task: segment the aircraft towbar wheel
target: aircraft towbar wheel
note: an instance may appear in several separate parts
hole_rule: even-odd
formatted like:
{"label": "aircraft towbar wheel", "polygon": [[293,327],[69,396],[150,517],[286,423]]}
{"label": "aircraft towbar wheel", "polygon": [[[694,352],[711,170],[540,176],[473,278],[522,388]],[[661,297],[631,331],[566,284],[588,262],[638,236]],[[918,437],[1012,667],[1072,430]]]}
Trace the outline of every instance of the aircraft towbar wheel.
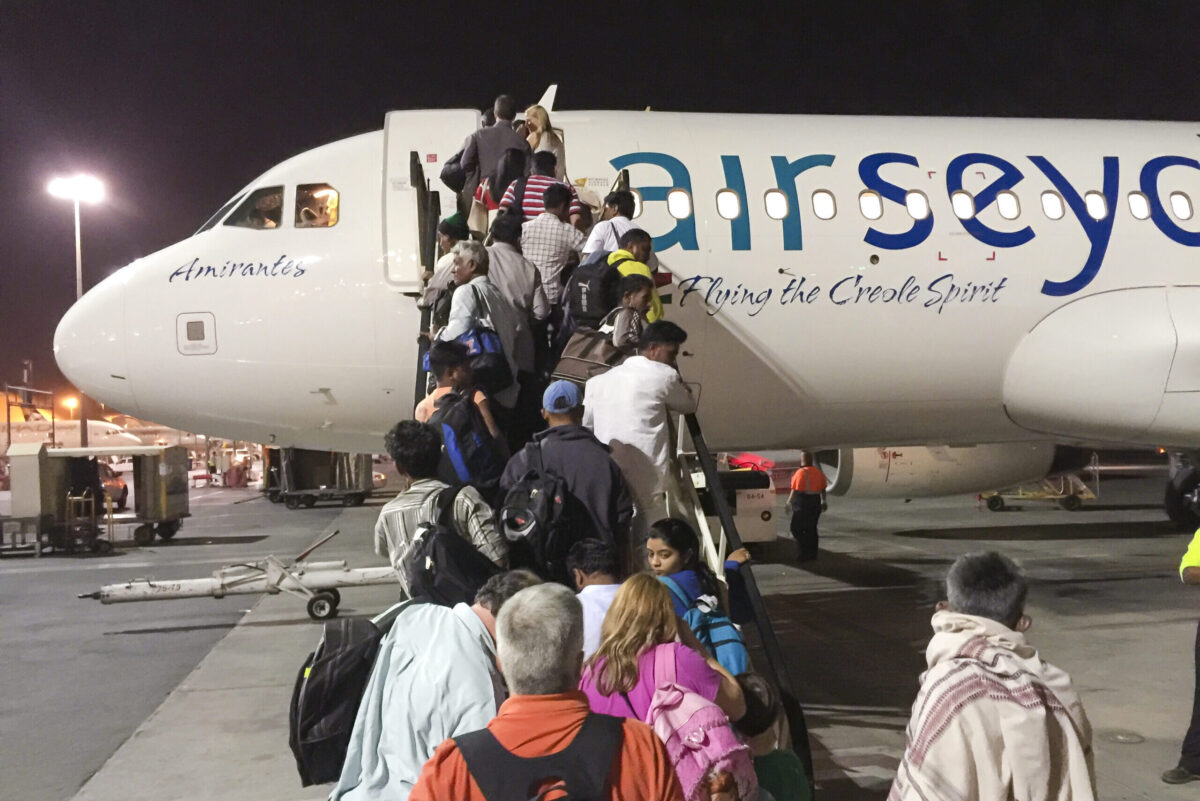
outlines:
{"label": "aircraft towbar wheel", "polygon": [[298,509],[300,505],[300,500],[298,496],[289,495],[283,500],[287,509],[292,510]]}
{"label": "aircraft towbar wheel", "polygon": [[320,591],[313,595],[307,602],[307,614],[314,620],[327,620],[336,616],[337,612],[337,600],[329,591]]}
{"label": "aircraft towbar wheel", "polygon": [[133,534],[134,542],[140,546],[149,545],[153,543],[155,535],[153,527],[148,524],[142,524],[135,528]]}
{"label": "aircraft towbar wheel", "polygon": [[993,495],[986,499],[986,505],[989,510],[995,512],[1001,511],[1005,505],[1003,498],[998,495]]}
{"label": "aircraft towbar wheel", "polygon": [[334,601],[334,605],[340,607],[341,596],[339,590],[336,588],[330,588],[322,591],[329,594],[333,597]]}
{"label": "aircraft towbar wheel", "polygon": [[1081,499],[1075,495],[1070,495],[1060,499],[1060,504],[1062,508],[1068,511],[1076,511],[1080,509],[1082,505]]}

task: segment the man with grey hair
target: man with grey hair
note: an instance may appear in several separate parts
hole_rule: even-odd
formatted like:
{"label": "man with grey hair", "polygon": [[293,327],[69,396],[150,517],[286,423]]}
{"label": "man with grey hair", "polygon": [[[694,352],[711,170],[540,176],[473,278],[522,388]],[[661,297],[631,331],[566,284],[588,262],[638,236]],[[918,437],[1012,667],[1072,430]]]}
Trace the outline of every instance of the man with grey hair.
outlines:
{"label": "man with grey hair", "polygon": [[492,718],[506,695],[495,659],[496,616],[523,590],[541,581],[529,571],[513,570],[493,577],[478,592],[473,605],[461,603],[451,608],[430,603],[411,603],[401,608],[380,646],[358,710],[340,777],[330,795],[330,801],[406,801],[426,761],[445,738],[476,730]]}
{"label": "man with grey hair", "polygon": [[[514,378],[522,368],[532,369],[532,365],[520,365],[515,358],[519,352],[518,339],[522,323],[520,314],[488,278],[489,256],[487,249],[481,244],[473,241],[460,241],[453,247],[453,278],[457,286],[452,296],[448,324],[437,333],[438,341],[452,341],[474,329],[489,328],[497,333]],[[493,399],[505,409],[511,410],[517,401],[518,387],[515,379],[512,384],[495,392]]]}
{"label": "man with grey hair", "polygon": [[587,697],[577,689],[582,671],[583,618],[580,603],[565,586],[549,583],[522,590],[506,603],[497,620],[497,644],[500,666],[511,693],[487,728],[442,742],[423,770],[409,801],[481,801],[506,797],[541,797],[541,792],[560,781],[574,798],[683,801],[682,790],[662,743],[650,728],[636,719],[621,719],[590,713]]}
{"label": "man with grey hair", "polygon": [[1034,801],[1096,799],[1090,724],[1067,673],[1043,661],[1023,637],[1032,623],[1024,610],[1027,586],[1023,573],[1013,561],[996,552],[969,553],[956,560],[946,576],[946,600],[938,604],[932,619],[934,633],[926,652],[929,669],[922,675],[907,734],[906,749],[887,801],[954,799],[958,801]]}

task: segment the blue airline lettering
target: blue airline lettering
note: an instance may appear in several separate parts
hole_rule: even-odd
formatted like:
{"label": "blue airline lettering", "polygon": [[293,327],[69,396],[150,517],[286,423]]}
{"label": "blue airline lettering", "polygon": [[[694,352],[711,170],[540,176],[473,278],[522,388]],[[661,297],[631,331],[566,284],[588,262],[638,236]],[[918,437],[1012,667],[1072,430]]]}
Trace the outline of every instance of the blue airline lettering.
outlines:
{"label": "blue airline lettering", "polygon": [[796,184],[797,177],[808,169],[818,166],[831,166],[835,159],[835,155],[825,154],[806,156],[790,162],[784,156],[773,156],[772,160],[778,188],[785,193],[789,204],[787,214],[781,221],[783,233],[784,250],[803,250],[802,226],[799,208],[800,204]]}
{"label": "blue airline lettering", "polygon": [[964,229],[972,236],[984,244],[994,247],[1006,248],[1019,246],[1033,239],[1036,235],[1029,226],[1014,232],[997,231],[981,222],[977,215],[993,203],[1001,191],[1010,190],[1024,178],[1023,174],[1016,166],[1001,158],[983,153],[966,153],[953,159],[948,166],[946,181],[948,196],[963,189],[962,177],[967,168],[975,164],[987,164],[1001,170],[1002,175],[974,196],[976,216],[960,221]]}
{"label": "blue airline lettering", "polygon": [[[890,163],[898,163],[919,166],[917,159],[911,155],[899,153],[877,153],[863,158],[859,165],[859,177],[866,188],[877,192],[886,199],[906,207],[906,190],[881,178],[878,173],[881,166]],[[908,231],[897,234],[885,233],[870,226],[863,240],[872,246],[894,250],[906,249],[917,246],[927,239],[933,228],[933,214],[931,209],[929,213],[924,219],[913,219],[913,224]]]}
{"label": "blue airline lettering", "polygon": [[738,194],[740,214],[729,222],[731,227],[731,246],[733,251],[748,251],[751,247],[750,220],[748,209],[744,176],[741,164],[740,157],[732,155],[722,155],[721,159],[725,178],[725,186]]}
{"label": "blue airline lettering", "polygon": [[1162,156],[1149,160],[1141,171],[1140,180],[1141,190],[1148,200],[1151,212],[1151,218],[1159,229],[1172,240],[1183,245],[1193,247],[1200,246],[1200,233],[1187,231],[1176,224],[1168,215],[1159,197],[1158,186],[1159,174],[1166,168],[1172,166],[1185,166],[1200,170],[1200,162],[1194,159],[1176,156]]}
{"label": "blue airline lettering", "polygon": [[1091,246],[1087,260],[1080,272],[1067,281],[1057,282],[1047,279],[1043,282],[1041,293],[1052,296],[1062,296],[1074,294],[1089,285],[1100,270],[1112,232],[1118,195],[1118,180],[1119,166],[1117,157],[1107,156],[1103,158],[1103,186],[1102,193],[1106,201],[1107,212],[1101,220],[1095,220],[1087,211],[1085,202],[1067,180],[1044,156],[1029,156],[1030,160],[1040,169],[1064,197],[1088,238]]}
{"label": "blue airline lettering", "polygon": [[[670,183],[666,186],[638,186],[643,202],[666,201],[669,190],[677,188],[683,189],[692,194],[690,174],[686,166],[678,159],[667,154],[655,152],[635,152],[611,159],[610,164],[619,171],[635,164],[648,164],[662,168],[668,173]],[[693,214],[684,219],[677,219],[673,229],[662,235],[653,238],[653,247],[655,251],[663,251],[678,243],[683,250],[698,250],[695,219]]]}

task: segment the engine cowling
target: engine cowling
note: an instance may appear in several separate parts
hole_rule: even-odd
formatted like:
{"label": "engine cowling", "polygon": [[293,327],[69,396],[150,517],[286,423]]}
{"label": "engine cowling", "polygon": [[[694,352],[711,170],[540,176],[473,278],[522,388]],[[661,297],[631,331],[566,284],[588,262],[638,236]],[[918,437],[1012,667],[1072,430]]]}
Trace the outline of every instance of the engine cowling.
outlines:
{"label": "engine cowling", "polygon": [[1086,461],[1079,461],[1077,449],[1063,448],[1052,443],[1051,442],[988,444],[970,446],[921,446],[844,449],[818,452],[817,461],[829,479],[830,494],[857,498],[908,498],[977,493],[1041,479],[1054,472],[1083,466]]}

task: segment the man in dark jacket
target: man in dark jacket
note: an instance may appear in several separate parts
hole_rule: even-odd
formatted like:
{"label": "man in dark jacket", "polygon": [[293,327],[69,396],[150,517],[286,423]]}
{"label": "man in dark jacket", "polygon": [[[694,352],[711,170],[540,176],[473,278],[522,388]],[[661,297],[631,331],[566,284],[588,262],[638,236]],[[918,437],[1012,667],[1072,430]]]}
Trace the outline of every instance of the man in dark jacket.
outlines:
{"label": "man in dark jacket", "polygon": [[500,157],[509,149],[518,150],[526,156],[526,169],[532,154],[527,140],[513,129],[513,122],[516,111],[515,101],[508,94],[497,97],[493,106],[496,118],[494,125],[479,129],[468,138],[463,151],[461,165],[466,174],[466,181],[462,196],[469,201],[480,184],[488,179],[494,199],[490,205],[493,209],[508,185],[510,177],[497,175],[497,168]]}
{"label": "man in dark jacket", "polygon": [[[560,380],[552,383],[543,394],[543,416],[550,428],[537,434],[529,447],[540,447],[544,471],[563,478],[570,496],[566,512],[580,518],[572,521],[578,528],[580,539],[592,537],[611,542],[623,561],[631,556],[630,525],[632,514],[631,495],[620,470],[609,454],[609,449],[581,424],[583,411],[582,389],[572,382]],[[507,464],[499,486],[505,492],[522,479],[529,468],[529,452],[523,449],[514,455]]]}

